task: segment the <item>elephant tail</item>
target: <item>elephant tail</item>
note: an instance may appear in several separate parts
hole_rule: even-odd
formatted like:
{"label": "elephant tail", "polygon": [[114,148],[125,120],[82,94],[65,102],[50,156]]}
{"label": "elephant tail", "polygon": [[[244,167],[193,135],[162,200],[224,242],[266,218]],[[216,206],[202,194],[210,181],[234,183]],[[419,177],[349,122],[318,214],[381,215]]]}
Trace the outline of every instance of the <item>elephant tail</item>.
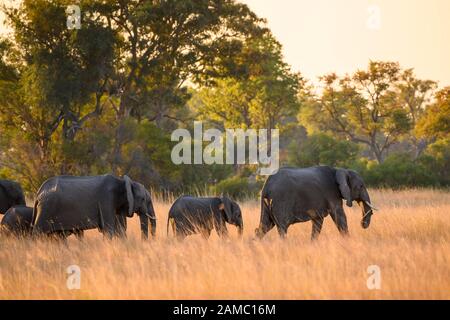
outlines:
{"label": "elephant tail", "polygon": [[9,233],[8,232],[7,228],[2,222],[0,225],[0,235],[5,234]]}
{"label": "elephant tail", "polygon": [[166,233],[167,231],[167,237],[169,237],[169,224],[172,228],[173,233],[174,235],[176,234],[175,227],[175,222],[174,218],[170,217],[170,214],[168,217],[167,224],[167,228]]}
{"label": "elephant tail", "polygon": [[37,209],[39,202],[39,201],[37,198],[34,203],[33,210],[33,212],[31,222],[31,234],[35,236],[37,233],[36,226],[35,228],[37,217]]}
{"label": "elephant tail", "polygon": [[272,199],[267,195],[262,195],[261,200],[261,211],[262,215],[275,222],[275,221],[272,210],[273,199]]}
{"label": "elephant tail", "polygon": [[37,201],[39,200],[35,200],[33,208],[33,211],[31,225],[33,227],[35,225],[37,217],[37,207],[39,202]]}
{"label": "elephant tail", "polygon": [[167,225],[166,232],[167,238],[169,235],[169,227],[170,219],[170,215],[168,215]]}

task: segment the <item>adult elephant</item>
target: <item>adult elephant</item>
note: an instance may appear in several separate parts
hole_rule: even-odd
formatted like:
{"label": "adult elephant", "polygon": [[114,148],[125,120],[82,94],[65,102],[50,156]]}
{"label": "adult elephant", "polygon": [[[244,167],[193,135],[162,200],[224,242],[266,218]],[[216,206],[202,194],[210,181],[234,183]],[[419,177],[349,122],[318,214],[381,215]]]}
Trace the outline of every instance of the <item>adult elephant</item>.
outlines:
{"label": "adult elephant", "polygon": [[7,180],[0,180],[0,214],[5,214],[9,208],[19,205],[25,205],[25,199],[23,191],[19,183],[13,181]]}
{"label": "adult elephant", "polygon": [[33,234],[54,234],[64,237],[68,234],[75,233],[85,230],[97,228],[108,237],[126,236],[126,217],[133,217],[134,213],[138,214],[140,219],[142,238],[148,239],[148,224],[150,220],[152,236],[156,231],[156,218],[150,194],[143,185],[131,180],[127,175],[122,178],[111,175],[80,177],[70,176],[60,176],[52,178],[43,183],[38,192],[34,206],[33,223]]}
{"label": "adult elephant", "polygon": [[260,224],[256,231],[256,236],[261,238],[271,229],[276,226],[281,237],[286,236],[289,225],[300,222],[312,221],[313,225],[311,239],[317,238],[321,230],[324,218],[330,214],[340,233],[344,235],[348,233],[347,219],[343,208],[342,199],[346,201],[347,206],[351,207],[354,200],[362,207],[362,227],[366,229],[370,224],[374,207],[371,202],[368,192],[360,175],[354,171],[324,166],[318,166],[309,168],[283,168],[267,179],[261,194],[261,213]]}
{"label": "adult elephant", "polygon": [[223,237],[228,235],[226,224],[227,223],[237,226],[239,234],[242,236],[243,230],[243,221],[241,211],[239,205],[227,197],[194,197],[185,195],[177,199],[172,206],[169,211],[167,227],[167,234],[169,231],[169,223],[171,223],[173,231],[180,240],[184,239],[186,236],[197,233],[201,233],[205,238],[209,238],[211,232],[214,227],[219,236]]}

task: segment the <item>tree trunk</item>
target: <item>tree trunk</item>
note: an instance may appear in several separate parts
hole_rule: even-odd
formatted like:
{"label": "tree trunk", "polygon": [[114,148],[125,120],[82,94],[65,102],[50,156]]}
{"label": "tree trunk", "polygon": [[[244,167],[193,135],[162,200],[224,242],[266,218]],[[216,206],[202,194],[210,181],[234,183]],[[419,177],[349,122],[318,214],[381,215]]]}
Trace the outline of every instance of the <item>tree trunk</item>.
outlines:
{"label": "tree trunk", "polygon": [[382,164],[384,161],[384,156],[383,154],[376,145],[371,145],[371,150],[373,154],[374,154],[376,159],[379,164]]}

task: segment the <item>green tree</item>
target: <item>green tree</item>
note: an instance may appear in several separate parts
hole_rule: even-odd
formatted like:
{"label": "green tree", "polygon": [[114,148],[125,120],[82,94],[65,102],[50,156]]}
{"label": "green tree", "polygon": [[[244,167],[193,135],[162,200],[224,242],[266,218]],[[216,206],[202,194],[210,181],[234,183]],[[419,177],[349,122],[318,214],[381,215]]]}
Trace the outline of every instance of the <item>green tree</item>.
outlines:
{"label": "green tree", "polygon": [[449,137],[450,133],[450,87],[446,87],[437,92],[435,96],[435,102],[429,106],[426,110],[424,115],[418,122],[416,128],[416,132],[418,136],[427,138],[435,140],[440,139],[445,139]]}
{"label": "green tree", "polygon": [[426,110],[424,115],[418,122],[416,126],[416,134],[432,142],[427,148],[424,155],[427,160],[429,170],[436,173],[442,185],[450,185],[450,87],[445,87],[437,92],[435,95],[435,101]]}
{"label": "green tree", "polygon": [[10,136],[2,145],[8,151],[3,154],[0,161],[20,178],[29,190],[36,190],[42,181],[51,175],[68,172],[67,162],[72,158],[69,152],[55,155],[55,150],[70,151],[69,147],[57,146],[56,142],[66,145],[73,144],[76,133],[80,130],[88,119],[99,115],[103,106],[103,99],[106,83],[112,68],[115,36],[97,20],[85,17],[82,30],[69,30],[66,26],[66,6],[69,1],[25,1],[20,4],[19,9],[2,6],[7,18],[7,22],[14,32],[10,40],[2,39],[4,57],[2,62],[0,89],[2,93],[0,100],[2,134]]}
{"label": "green tree", "polygon": [[339,79],[336,74],[331,74],[321,77],[323,92],[317,97],[308,98],[299,115],[300,123],[306,127],[311,133],[319,130],[329,132],[362,144],[366,145],[380,164],[384,159],[390,147],[401,139],[411,128],[411,123],[406,110],[398,104],[396,84],[400,81],[401,71],[398,63],[386,62],[370,62],[367,70],[360,70],[349,76]]}
{"label": "green tree", "polygon": [[436,82],[429,80],[422,80],[417,78],[414,73],[413,69],[408,69],[403,71],[400,77],[400,81],[397,85],[398,89],[398,102],[406,111],[410,120],[411,126],[411,130],[408,134],[407,140],[411,142],[413,149],[415,159],[417,159],[426,148],[430,141],[424,137],[418,137],[415,133],[415,129],[418,123],[423,116],[427,107],[430,103],[437,85]]}
{"label": "green tree", "polygon": [[[0,86],[1,132],[2,153],[0,162],[31,182],[33,189],[48,175],[69,172],[74,174],[92,171],[112,171],[118,175],[130,171],[137,165],[145,167],[148,173],[134,173],[145,177],[146,181],[155,181],[157,177],[176,180],[183,175],[175,170],[171,173],[169,159],[163,165],[160,157],[169,146],[167,138],[170,130],[186,119],[186,101],[190,98],[188,84],[206,85],[213,83],[214,79],[234,75],[238,67],[245,68],[245,61],[235,61],[234,54],[241,51],[244,42],[266,32],[262,21],[248,7],[233,0],[105,1],[82,0],[76,3],[82,8],[81,30],[69,30],[66,26],[66,7],[73,2],[62,0],[24,0],[18,8],[4,6],[3,10],[13,31],[11,41],[1,40]],[[88,164],[92,152],[99,156]],[[102,134],[96,127],[105,129],[108,135]],[[148,134],[146,145],[143,141],[142,134]],[[100,142],[94,146],[97,137]]]}
{"label": "green tree", "polygon": [[173,114],[183,106],[189,97],[187,90],[184,84],[188,82],[204,83],[215,77],[220,76],[223,68],[219,68],[219,59],[223,56],[230,57],[240,48],[242,40],[264,31],[259,25],[262,21],[244,5],[231,0],[143,1],[116,1],[108,0],[93,6],[96,13],[100,14],[112,29],[122,37],[114,84],[120,98],[116,111],[118,124],[115,136],[115,155],[114,171],[118,171],[122,159],[121,139],[125,119],[131,115],[138,119],[145,118],[155,122],[162,129],[169,120],[180,120]]}
{"label": "green tree", "polygon": [[61,0],[48,1],[42,0],[34,1],[26,0],[21,3],[19,9],[3,7],[8,23],[14,31],[14,45],[21,55],[21,61],[15,66],[28,78],[26,82],[35,81],[37,85],[27,94],[41,96],[40,108],[51,108],[56,124],[62,123],[62,131],[64,139],[72,140],[85,121],[101,112],[101,100],[106,88],[107,81],[111,76],[114,56],[115,34],[96,19],[87,15],[83,17],[83,27],[79,30],[69,30],[65,24],[67,19],[66,8],[72,2]]}
{"label": "green tree", "polygon": [[240,73],[235,77],[229,77],[217,81],[215,86],[205,88],[200,90],[194,98],[192,105],[202,119],[209,119],[218,126],[252,128],[283,129],[287,122],[292,121],[299,108],[297,96],[299,91],[304,83],[299,73],[292,72],[287,64],[283,61],[281,45],[275,40],[271,34],[266,34],[262,37],[250,40],[242,50],[238,57],[247,57],[249,64],[245,72]]}

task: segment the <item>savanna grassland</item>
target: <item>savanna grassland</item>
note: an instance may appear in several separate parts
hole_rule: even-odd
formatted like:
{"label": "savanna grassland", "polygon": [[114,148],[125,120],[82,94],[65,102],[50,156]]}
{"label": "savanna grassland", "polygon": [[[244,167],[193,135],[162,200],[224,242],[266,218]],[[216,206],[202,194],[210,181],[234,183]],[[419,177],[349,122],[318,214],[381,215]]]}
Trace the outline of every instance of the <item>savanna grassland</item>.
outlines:
{"label": "savanna grassland", "polygon": [[[370,228],[364,231],[360,226],[360,208],[346,208],[349,223],[350,237],[342,239],[329,217],[326,220],[319,240],[312,243],[310,239],[311,223],[303,223],[290,227],[287,240],[280,240],[276,231],[271,231],[263,241],[253,241],[253,232],[259,221],[259,204],[255,200],[242,203],[245,227],[244,238],[238,240],[235,228],[229,227],[232,238],[228,241],[221,241],[214,232],[208,242],[194,235],[180,244],[166,234],[166,220],[170,203],[154,201],[158,220],[157,240],[145,242],[140,240],[137,218],[130,220],[127,240],[106,241],[95,231],[90,231],[81,243],[71,236],[67,244],[44,241],[19,240],[0,235],[0,299],[7,299],[257,299],[450,299],[450,192],[434,190],[411,190],[407,191],[371,190],[371,197],[380,210],[374,215]],[[68,290],[66,267],[76,264],[81,267],[81,290]],[[366,283],[368,277],[367,268],[371,265],[379,265],[381,272],[381,290],[368,290]]]}

